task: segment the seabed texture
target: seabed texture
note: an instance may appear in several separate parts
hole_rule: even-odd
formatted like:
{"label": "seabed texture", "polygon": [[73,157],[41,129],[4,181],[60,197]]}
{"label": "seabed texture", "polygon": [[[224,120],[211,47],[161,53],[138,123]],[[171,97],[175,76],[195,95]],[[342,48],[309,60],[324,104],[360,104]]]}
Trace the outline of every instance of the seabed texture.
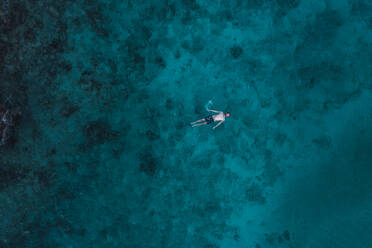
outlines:
{"label": "seabed texture", "polygon": [[[22,116],[15,128],[13,140],[0,148],[0,247],[61,248],[109,247],[140,248],[314,248],[372,248],[372,0],[158,0],[154,1],[104,0],[0,0],[0,103],[22,108]],[[209,100],[213,101],[212,109],[229,111],[232,115],[214,131],[211,125],[192,128],[189,123],[208,115],[204,107]]]}

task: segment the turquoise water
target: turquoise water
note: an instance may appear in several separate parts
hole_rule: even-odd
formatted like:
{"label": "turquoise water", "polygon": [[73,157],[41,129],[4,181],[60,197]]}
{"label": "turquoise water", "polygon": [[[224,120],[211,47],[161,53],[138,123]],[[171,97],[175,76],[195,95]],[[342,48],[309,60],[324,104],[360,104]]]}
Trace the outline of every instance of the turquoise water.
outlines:
{"label": "turquoise water", "polygon": [[[0,247],[171,247],[232,248],[299,247],[372,247],[372,128],[372,2],[368,0],[256,0],[108,1],[98,0],[56,1],[2,0],[0,6],[0,74],[1,104],[22,107],[22,117],[15,128],[13,141],[0,148]],[[192,128],[189,123],[209,115],[206,109],[211,99],[210,108],[230,112],[231,116],[214,131],[211,125]]]}

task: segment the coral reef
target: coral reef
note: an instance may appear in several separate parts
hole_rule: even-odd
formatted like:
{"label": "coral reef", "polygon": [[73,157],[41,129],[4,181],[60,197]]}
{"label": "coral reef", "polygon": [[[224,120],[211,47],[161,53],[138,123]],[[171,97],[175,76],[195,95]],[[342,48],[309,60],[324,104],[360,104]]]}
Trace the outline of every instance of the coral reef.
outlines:
{"label": "coral reef", "polygon": [[[82,0],[78,1],[0,0],[0,218],[0,247],[170,247],[262,247],[372,247],[371,230],[371,152],[372,142],[371,22],[371,3],[367,0],[314,1],[298,0],[188,0],[126,1]],[[220,128],[213,130],[207,127],[191,128],[188,123],[206,116],[205,103],[212,99],[216,109],[231,112],[231,116]]]}

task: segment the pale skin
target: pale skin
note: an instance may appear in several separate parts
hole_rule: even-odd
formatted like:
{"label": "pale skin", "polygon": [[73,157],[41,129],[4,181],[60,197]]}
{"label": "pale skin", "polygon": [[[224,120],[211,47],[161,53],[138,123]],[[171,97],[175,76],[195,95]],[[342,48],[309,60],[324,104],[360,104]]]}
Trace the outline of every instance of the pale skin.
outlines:
{"label": "pale skin", "polygon": [[[215,123],[216,122],[218,121],[219,123],[215,126],[212,128],[214,129],[218,127],[220,125],[225,121],[225,117],[227,117],[230,115],[225,115],[224,112],[220,111],[212,110],[208,110],[209,112],[213,112],[218,114],[212,116]],[[204,117],[203,119],[198,120],[189,124],[193,125],[191,126],[194,127],[208,124]]]}

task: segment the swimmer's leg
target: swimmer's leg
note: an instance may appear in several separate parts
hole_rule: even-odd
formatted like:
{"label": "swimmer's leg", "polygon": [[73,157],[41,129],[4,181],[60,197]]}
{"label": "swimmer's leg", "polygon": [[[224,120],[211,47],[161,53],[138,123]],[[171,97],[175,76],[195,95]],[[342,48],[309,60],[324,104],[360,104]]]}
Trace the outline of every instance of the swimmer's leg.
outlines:
{"label": "swimmer's leg", "polygon": [[203,121],[205,121],[204,117],[203,119],[198,120],[194,122],[190,123],[190,124],[194,125],[193,124]]}
{"label": "swimmer's leg", "polygon": [[192,128],[193,127],[200,126],[202,125],[206,125],[208,123],[206,122],[202,122],[204,123],[193,124]]}

